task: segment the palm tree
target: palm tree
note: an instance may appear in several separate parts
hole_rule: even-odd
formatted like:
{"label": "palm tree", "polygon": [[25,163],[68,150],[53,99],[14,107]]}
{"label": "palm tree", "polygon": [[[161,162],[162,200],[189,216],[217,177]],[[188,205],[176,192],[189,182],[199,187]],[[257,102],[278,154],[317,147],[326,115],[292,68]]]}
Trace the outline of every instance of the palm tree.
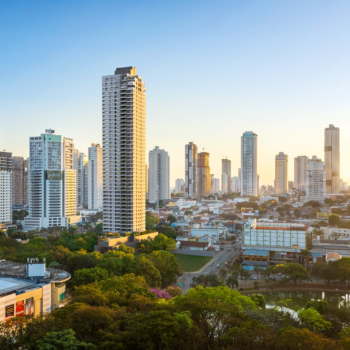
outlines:
{"label": "palm tree", "polygon": [[227,269],[225,268],[221,268],[220,271],[220,276],[222,281],[224,281],[228,273]]}
{"label": "palm tree", "polygon": [[232,289],[239,286],[238,277],[238,273],[233,273],[231,276],[230,275],[226,281],[226,285],[230,287]]}
{"label": "palm tree", "polygon": [[310,250],[306,249],[302,249],[300,253],[301,258],[302,256],[303,262],[304,262],[306,266],[305,265],[307,272],[309,269],[309,258],[312,257],[312,254]]}

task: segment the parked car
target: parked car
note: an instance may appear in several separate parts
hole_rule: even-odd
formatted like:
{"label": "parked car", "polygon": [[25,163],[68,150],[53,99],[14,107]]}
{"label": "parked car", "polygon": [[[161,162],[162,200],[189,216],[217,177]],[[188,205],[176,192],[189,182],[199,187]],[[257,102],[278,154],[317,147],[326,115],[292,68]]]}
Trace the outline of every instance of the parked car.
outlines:
{"label": "parked car", "polygon": [[217,264],[216,267],[219,268],[220,266],[220,264]]}

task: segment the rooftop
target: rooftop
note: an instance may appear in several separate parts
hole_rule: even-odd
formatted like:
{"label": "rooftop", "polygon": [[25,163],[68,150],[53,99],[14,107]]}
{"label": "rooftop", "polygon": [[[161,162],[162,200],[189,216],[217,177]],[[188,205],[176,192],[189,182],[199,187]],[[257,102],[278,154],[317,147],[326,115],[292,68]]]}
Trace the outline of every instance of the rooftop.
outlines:
{"label": "rooftop", "polygon": [[37,280],[27,279],[23,279],[11,277],[6,277],[0,276],[0,295],[27,288],[37,284]]}

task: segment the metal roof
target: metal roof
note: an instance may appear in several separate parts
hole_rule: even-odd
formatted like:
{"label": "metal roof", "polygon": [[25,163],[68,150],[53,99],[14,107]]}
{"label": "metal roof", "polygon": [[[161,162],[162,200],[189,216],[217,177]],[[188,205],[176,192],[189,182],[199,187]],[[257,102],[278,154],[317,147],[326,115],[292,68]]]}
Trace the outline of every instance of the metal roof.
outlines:
{"label": "metal roof", "polygon": [[256,256],[268,256],[269,252],[269,250],[263,249],[246,249],[243,254],[243,255]]}
{"label": "metal roof", "polygon": [[322,257],[323,256],[322,252],[310,252],[312,253],[312,257]]}

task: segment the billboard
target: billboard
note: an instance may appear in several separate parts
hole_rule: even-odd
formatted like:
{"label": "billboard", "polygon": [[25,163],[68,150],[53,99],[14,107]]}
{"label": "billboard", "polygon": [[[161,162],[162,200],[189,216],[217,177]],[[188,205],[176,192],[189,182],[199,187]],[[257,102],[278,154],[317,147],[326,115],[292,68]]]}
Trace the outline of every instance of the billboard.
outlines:
{"label": "billboard", "polygon": [[34,315],[34,299],[33,297],[31,298],[26,299],[25,312],[27,318],[29,319],[33,317]]}
{"label": "billboard", "polygon": [[23,317],[24,315],[24,302],[23,300],[16,303],[16,316],[19,317]]}
{"label": "billboard", "polygon": [[5,312],[5,317],[7,323],[13,316],[14,318],[14,304],[12,304],[7,306],[6,305]]}

